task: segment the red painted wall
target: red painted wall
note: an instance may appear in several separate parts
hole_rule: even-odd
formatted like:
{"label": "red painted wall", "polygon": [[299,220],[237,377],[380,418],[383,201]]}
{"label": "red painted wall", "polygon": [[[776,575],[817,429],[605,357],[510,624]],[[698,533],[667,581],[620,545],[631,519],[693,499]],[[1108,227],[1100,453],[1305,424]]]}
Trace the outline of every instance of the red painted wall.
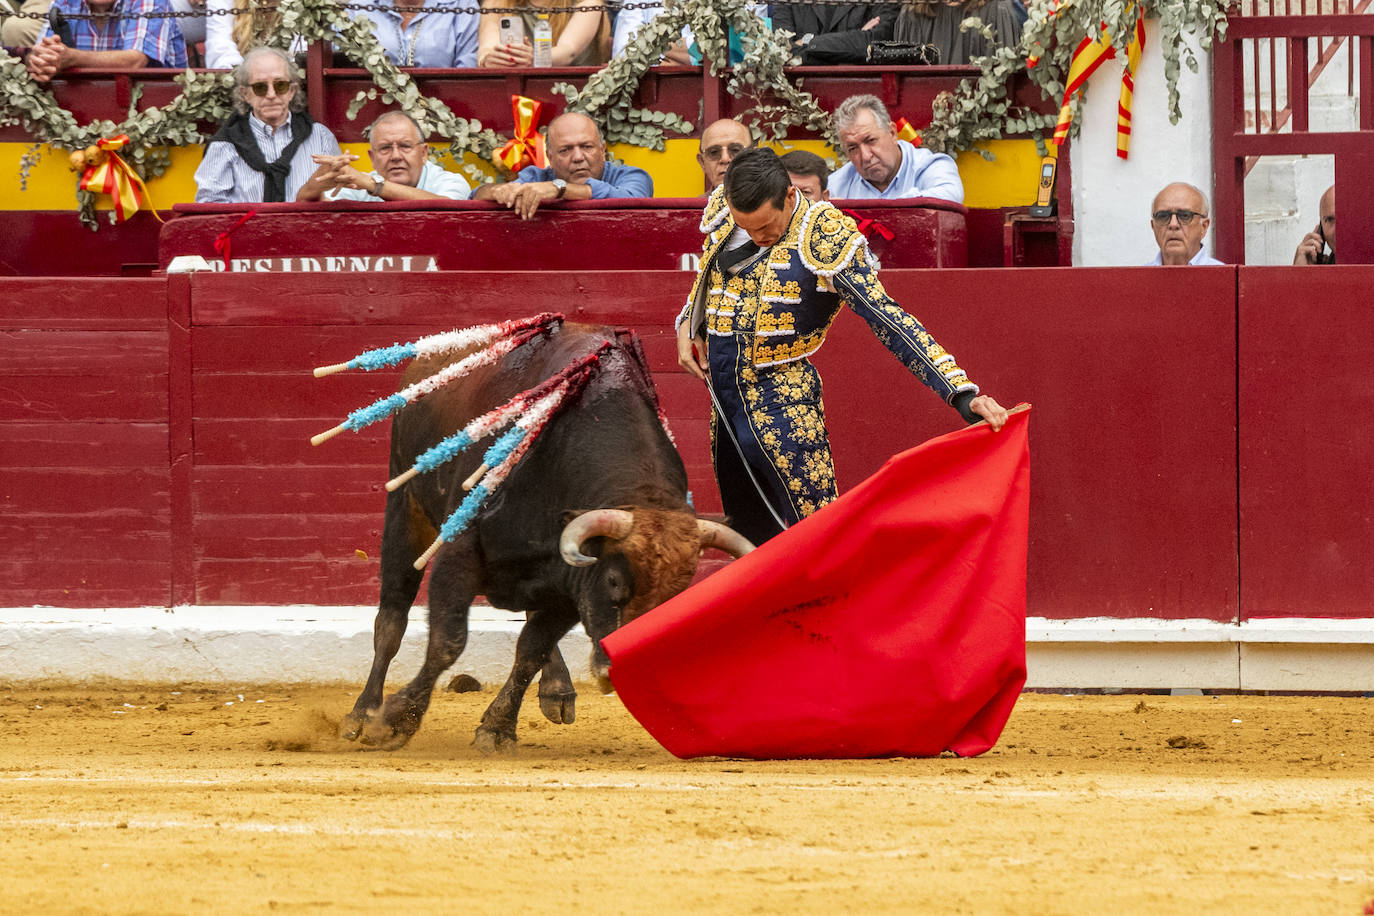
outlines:
{"label": "red painted wall", "polygon": [[[385,473],[386,430],[380,427],[311,448],[307,437],[394,388],[396,373],[348,374],[315,381],[310,368],[433,331],[550,308],[579,320],[639,327],[702,511],[718,510],[706,449],[704,391],[676,367],[670,323],[691,279],[684,272],[456,272],[427,275],[197,275],[166,280],[0,281],[0,511],[0,605],[112,606],[167,603],[373,603]],[[1374,270],[1340,266],[1325,271],[1251,268],[884,271],[884,282],[990,393],[1006,403],[1033,402],[1030,613],[1050,617],[1368,616],[1374,573],[1364,560],[1374,543],[1371,443],[1357,421],[1374,397],[1365,366],[1374,331],[1357,306]],[[819,357],[841,486],[849,488],[893,453],[956,427],[959,419],[887,356],[857,319],[843,314]]]}

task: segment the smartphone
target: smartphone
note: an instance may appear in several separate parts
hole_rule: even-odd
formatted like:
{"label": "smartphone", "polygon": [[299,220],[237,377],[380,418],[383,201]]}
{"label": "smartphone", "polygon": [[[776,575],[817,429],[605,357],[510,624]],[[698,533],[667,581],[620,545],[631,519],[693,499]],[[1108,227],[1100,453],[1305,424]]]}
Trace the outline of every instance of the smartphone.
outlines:
{"label": "smartphone", "polygon": [[524,29],[523,20],[517,16],[501,16],[499,23],[499,42],[504,45],[521,45],[524,41]]}

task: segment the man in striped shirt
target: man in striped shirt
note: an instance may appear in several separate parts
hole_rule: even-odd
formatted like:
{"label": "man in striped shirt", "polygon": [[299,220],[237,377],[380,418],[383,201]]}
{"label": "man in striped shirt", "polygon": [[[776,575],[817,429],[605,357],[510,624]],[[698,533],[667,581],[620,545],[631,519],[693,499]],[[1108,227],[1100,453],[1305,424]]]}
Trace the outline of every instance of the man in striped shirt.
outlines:
{"label": "man in striped shirt", "polygon": [[333,134],[325,126],[312,122],[305,112],[306,102],[295,63],[286,52],[268,46],[251,49],[235,70],[235,114],[211,140],[196,175],[196,202],[291,202],[317,169],[313,156],[340,156],[341,150]]}
{"label": "man in striped shirt", "polygon": [[171,13],[170,0],[54,0],[53,8],[68,17],[93,15],[97,18],[70,18],[72,45],[68,46],[53,32],[50,24],[45,23],[39,39],[26,57],[27,68],[37,82],[46,82],[67,68],[135,68],[154,67],[183,68],[187,66],[186,44],[175,18],[148,18],[148,13]]}

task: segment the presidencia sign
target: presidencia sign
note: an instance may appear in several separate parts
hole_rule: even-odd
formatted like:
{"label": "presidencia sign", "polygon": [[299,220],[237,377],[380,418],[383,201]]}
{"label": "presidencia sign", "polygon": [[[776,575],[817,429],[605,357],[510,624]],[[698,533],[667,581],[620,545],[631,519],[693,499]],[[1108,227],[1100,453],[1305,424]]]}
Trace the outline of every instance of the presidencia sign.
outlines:
{"label": "presidencia sign", "polygon": [[435,272],[440,269],[435,255],[316,255],[310,256],[246,258],[230,258],[227,262],[217,258],[208,262],[209,269],[221,272],[285,272],[304,273],[381,272]]}

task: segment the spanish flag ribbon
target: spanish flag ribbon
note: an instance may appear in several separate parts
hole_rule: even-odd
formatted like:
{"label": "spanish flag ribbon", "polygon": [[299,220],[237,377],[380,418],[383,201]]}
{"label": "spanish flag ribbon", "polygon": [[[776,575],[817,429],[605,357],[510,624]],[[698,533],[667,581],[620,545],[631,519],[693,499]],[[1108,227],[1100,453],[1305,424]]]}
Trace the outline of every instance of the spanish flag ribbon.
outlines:
{"label": "spanish flag ribbon", "polygon": [[895,233],[884,224],[875,219],[864,217],[851,210],[844,209],[840,211],[855,220],[858,231],[868,239],[873,234],[877,234],[886,241],[892,241],[895,237]]}
{"label": "spanish flag ribbon", "polygon": [[1128,158],[1131,130],[1134,75],[1144,48],[1145,35],[1143,11],[1137,10],[1137,17],[1132,36],[1127,46],[1127,61],[1123,75],[1119,101],[1117,135],[1117,157],[1124,159]]}
{"label": "spanish flag ribbon", "polygon": [[537,130],[543,103],[516,94],[511,100],[514,123],[513,138],[495,153],[495,160],[512,173],[532,164],[540,168],[547,167],[544,138]]}
{"label": "spanish flag ribbon", "polygon": [[919,132],[903,117],[897,117],[893,123],[897,131],[898,138],[919,146],[922,141]]}
{"label": "spanish flag ribbon", "polygon": [[140,209],[144,200],[148,201],[150,211],[161,221],[143,181],[137,174],[116,152],[130,143],[128,135],[121,134],[113,137],[100,139],[95,146],[87,149],[81,156],[85,169],[78,185],[80,189],[107,194],[112,197],[117,222],[123,222]]}
{"label": "spanish flag ribbon", "polygon": [[[1104,21],[1097,36],[1090,34],[1084,37],[1075,50],[1070,64],[1062,106],[1052,142],[1061,146],[1066,139],[1073,119],[1072,104],[1073,98],[1091,76],[1106,60],[1115,58],[1116,51]],[[1136,10],[1136,22],[1133,34],[1127,47],[1128,61],[1125,70],[1119,108],[1118,131],[1118,155],[1124,158],[1129,139],[1123,140],[1123,133],[1128,138],[1130,130],[1130,113],[1134,69],[1139,60],[1144,42],[1143,11],[1133,2],[1126,10]]]}

